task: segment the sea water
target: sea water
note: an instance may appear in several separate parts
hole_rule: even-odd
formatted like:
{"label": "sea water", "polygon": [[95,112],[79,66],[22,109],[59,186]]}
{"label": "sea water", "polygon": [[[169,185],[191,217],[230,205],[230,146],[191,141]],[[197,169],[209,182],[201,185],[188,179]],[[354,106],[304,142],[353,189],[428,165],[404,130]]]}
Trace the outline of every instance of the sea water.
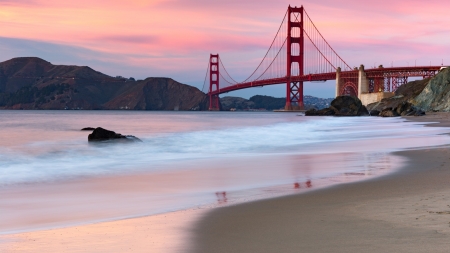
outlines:
{"label": "sea water", "polygon": [[[294,113],[252,112],[167,112],[113,111],[0,111],[0,234],[156,214],[193,208],[203,208],[295,193],[331,185],[367,179],[393,172],[405,163],[403,158],[391,154],[395,151],[450,144],[450,137],[442,134],[449,132],[446,128],[428,127],[399,118],[357,117],[307,117]],[[138,137],[143,142],[129,143],[88,143],[87,136],[90,132],[79,130],[85,127],[101,127],[121,133]]]}

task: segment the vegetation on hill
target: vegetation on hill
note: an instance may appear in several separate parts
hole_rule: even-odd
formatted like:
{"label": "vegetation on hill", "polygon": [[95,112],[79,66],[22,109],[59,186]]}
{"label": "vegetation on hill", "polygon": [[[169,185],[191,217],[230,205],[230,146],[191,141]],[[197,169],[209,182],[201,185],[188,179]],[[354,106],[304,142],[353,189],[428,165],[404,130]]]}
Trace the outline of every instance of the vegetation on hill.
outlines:
{"label": "vegetation on hill", "polygon": [[[266,110],[271,110],[284,109],[286,102],[286,98],[277,98],[269,96],[257,95],[252,97],[248,100],[243,98],[237,97],[225,97],[220,99],[222,106],[223,110],[229,110],[233,108],[237,110],[257,110],[261,109]],[[306,109],[309,109],[313,108],[318,109],[328,108],[333,98],[329,98],[325,99],[306,95],[304,98],[304,104]]]}

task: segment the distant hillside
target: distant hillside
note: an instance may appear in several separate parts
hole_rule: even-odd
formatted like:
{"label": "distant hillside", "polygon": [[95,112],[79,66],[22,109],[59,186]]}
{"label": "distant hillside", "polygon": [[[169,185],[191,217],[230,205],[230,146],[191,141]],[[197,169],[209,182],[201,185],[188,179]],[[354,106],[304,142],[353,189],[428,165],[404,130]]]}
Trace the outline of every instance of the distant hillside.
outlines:
{"label": "distant hillside", "polygon": [[142,80],[127,79],[122,77],[113,77],[103,74],[88,67],[55,65],[41,59],[32,57],[16,58],[0,63],[0,108],[7,109],[120,109],[143,110],[207,110],[208,97],[197,88],[180,83],[168,78],[149,78]]}
{"label": "distant hillside", "polygon": [[[237,97],[224,97],[220,99],[222,106],[223,110],[229,110],[234,107],[237,110],[260,109],[271,110],[281,109],[285,107],[286,98],[277,98],[269,96],[256,95],[252,97],[248,100],[243,98]],[[304,100],[305,108],[308,109],[312,108],[321,109],[328,107],[333,99],[334,98],[326,98],[328,99],[319,98],[306,95],[308,96],[304,96]]]}

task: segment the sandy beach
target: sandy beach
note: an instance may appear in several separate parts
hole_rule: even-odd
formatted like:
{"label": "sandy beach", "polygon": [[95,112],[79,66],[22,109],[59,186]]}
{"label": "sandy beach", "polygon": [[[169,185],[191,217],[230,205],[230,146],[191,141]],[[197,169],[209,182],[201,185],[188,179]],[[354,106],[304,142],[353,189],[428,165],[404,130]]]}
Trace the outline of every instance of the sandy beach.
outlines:
{"label": "sandy beach", "polygon": [[[441,148],[400,152],[396,154],[407,157],[411,162],[397,173],[367,181],[343,185],[299,195],[267,200],[214,210],[206,215],[196,226],[193,252],[450,252],[450,150],[447,146]],[[450,126],[449,115],[444,113],[434,113],[424,117],[407,119],[425,122],[442,122],[438,126]]]}
{"label": "sandy beach", "polygon": [[[191,210],[160,215],[55,229],[0,236],[0,252],[450,252],[450,150],[447,146],[428,149],[407,151],[395,153],[411,160],[406,167],[395,173],[366,181],[341,185],[306,193],[207,210],[203,209]],[[415,121],[442,122],[436,126],[450,126],[449,114],[433,113],[424,117],[407,118]]]}

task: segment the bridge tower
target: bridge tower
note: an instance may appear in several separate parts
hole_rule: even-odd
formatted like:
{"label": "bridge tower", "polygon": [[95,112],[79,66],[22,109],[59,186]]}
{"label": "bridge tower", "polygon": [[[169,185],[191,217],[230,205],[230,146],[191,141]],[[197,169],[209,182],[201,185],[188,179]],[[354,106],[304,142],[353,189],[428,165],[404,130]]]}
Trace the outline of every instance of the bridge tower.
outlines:
{"label": "bridge tower", "polygon": [[302,109],[304,108],[303,99],[303,81],[292,81],[291,77],[294,75],[304,76],[304,40],[303,21],[304,11],[303,6],[299,7],[291,7],[290,4],[288,8],[287,35],[287,90],[285,110]]}
{"label": "bridge tower", "polygon": [[[214,90],[219,90],[219,54],[210,54],[210,76],[209,97],[209,110],[212,111],[216,111],[220,110],[219,103],[219,95],[211,95]],[[213,90],[214,87],[215,89]]]}

